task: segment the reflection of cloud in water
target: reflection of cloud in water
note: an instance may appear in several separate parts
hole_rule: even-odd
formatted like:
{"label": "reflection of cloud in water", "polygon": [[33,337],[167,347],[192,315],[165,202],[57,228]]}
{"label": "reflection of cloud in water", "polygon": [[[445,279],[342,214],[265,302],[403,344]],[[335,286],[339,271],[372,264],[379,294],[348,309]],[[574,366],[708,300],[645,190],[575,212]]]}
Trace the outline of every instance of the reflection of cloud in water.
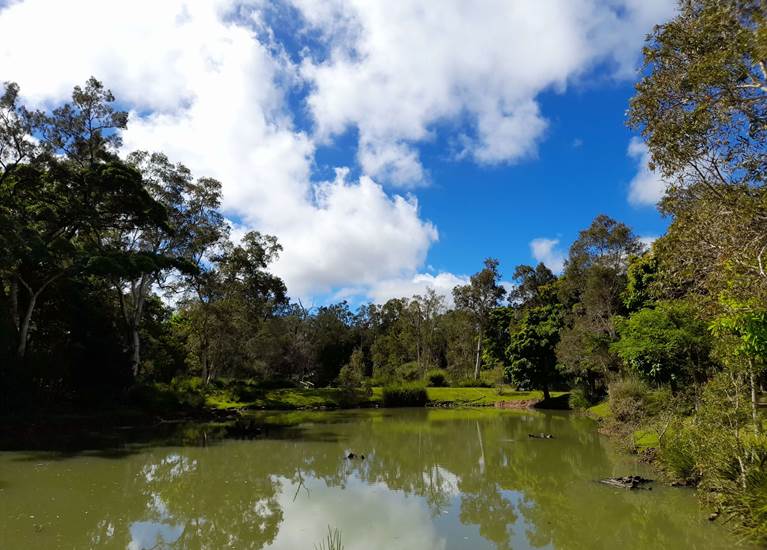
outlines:
{"label": "reflection of cloud in water", "polygon": [[431,487],[433,491],[437,491],[447,496],[454,497],[460,495],[460,490],[458,486],[459,478],[454,474],[441,466],[437,465],[427,471],[423,471],[423,479],[426,486]]}
{"label": "reflection of cloud in water", "polygon": [[142,475],[147,482],[155,481],[159,476],[164,475],[169,481],[177,478],[184,474],[194,471],[197,467],[197,461],[176,453],[172,453],[163,458],[158,464],[147,464],[142,471]]}
{"label": "reflection of cloud in water", "polygon": [[[171,523],[173,519],[165,503],[160,495],[152,492],[147,507],[151,515],[159,516],[159,521],[138,521],[131,523],[129,529],[131,536],[131,541],[128,545],[128,550],[139,550],[159,548],[175,543],[182,536],[184,529],[184,523]],[[169,462],[163,459],[162,464],[173,463],[183,463],[176,454],[174,459]]]}
{"label": "reflection of cloud in water", "polygon": [[298,485],[280,477],[283,489],[277,500],[284,511],[284,521],[275,540],[268,548],[278,550],[292,550],[298,548],[311,548],[325,538],[329,526],[341,530],[343,546],[348,550],[405,549],[425,549],[444,550],[447,541],[437,535],[427,503],[420,497],[408,496],[399,491],[392,491],[384,484],[367,484],[352,475],[344,488],[328,487],[322,480],[308,479],[303,483],[309,492],[301,491],[293,501]]}
{"label": "reflection of cloud in water", "polygon": [[156,548],[176,542],[182,536],[184,529],[183,524],[174,525],[154,522],[148,522],[139,521],[131,524],[129,529],[131,536],[131,541],[128,545],[128,550],[140,550]]}

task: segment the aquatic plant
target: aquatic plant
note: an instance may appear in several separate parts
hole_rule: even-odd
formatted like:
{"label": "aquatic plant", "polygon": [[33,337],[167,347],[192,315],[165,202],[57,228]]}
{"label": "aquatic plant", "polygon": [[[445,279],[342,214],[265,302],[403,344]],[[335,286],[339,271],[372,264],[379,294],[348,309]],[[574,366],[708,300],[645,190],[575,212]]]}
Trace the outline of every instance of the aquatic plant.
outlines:
{"label": "aquatic plant", "polygon": [[341,533],[339,529],[328,527],[328,533],[326,538],[317,545],[314,546],[315,550],[343,550],[343,545],[341,539]]}

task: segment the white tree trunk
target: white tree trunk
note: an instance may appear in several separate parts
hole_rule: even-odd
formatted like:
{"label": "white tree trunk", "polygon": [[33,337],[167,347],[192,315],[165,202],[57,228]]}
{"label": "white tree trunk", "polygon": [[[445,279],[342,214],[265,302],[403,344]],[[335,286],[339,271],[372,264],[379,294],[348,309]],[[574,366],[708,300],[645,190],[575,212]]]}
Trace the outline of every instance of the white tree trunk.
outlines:
{"label": "white tree trunk", "polygon": [[482,331],[480,330],[478,334],[475,365],[474,378],[476,381],[479,377],[479,373],[481,360],[481,351]]}

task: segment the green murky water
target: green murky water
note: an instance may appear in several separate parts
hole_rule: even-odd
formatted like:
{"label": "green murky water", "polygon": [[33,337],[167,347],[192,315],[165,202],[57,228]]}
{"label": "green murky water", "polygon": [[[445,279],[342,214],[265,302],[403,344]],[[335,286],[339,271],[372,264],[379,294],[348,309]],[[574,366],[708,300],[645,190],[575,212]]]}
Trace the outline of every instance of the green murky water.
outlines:
{"label": "green murky water", "polygon": [[[598,478],[629,474],[651,475],[645,467],[611,449],[590,420],[572,415],[488,410],[373,410],[303,414],[269,415],[269,421],[291,426],[270,428],[253,440],[220,439],[221,428],[186,427],[178,434],[186,444],[146,440],[105,450],[33,451],[0,452],[0,549],[110,548],[250,548],[313,549],[331,526],[340,530],[346,550],[399,549],[567,548],[580,549],[732,548],[737,540],[718,525],[711,524],[691,491],[657,486],[651,491],[620,491],[595,482]],[[551,432],[557,439],[538,440],[527,437],[530,432]],[[364,459],[346,459],[349,452],[366,455]]]}

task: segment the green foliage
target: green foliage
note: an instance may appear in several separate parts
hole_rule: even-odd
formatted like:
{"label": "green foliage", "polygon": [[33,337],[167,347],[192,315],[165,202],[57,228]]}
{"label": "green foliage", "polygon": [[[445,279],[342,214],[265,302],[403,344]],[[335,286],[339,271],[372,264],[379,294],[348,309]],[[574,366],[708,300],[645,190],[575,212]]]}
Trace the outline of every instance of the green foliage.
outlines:
{"label": "green foliage", "polygon": [[349,361],[340,371],[338,377],[338,387],[345,390],[356,390],[362,386],[364,375],[364,359],[361,349],[356,349],[351,355]]}
{"label": "green foliage", "polygon": [[587,398],[585,392],[580,388],[574,388],[570,393],[569,403],[572,409],[585,410],[590,408],[592,404]]}
{"label": "green foliage", "polygon": [[655,301],[655,290],[654,285],[656,281],[658,272],[658,258],[651,252],[647,252],[639,256],[634,257],[629,263],[627,274],[627,278],[626,287],[622,295],[622,300],[627,310],[632,312],[648,307],[652,307]]}
{"label": "green foliage", "polygon": [[455,287],[453,291],[453,297],[457,309],[469,312],[473,319],[478,342],[475,361],[474,378],[479,378],[482,353],[481,346],[484,335],[490,324],[492,311],[497,307],[506,294],[505,288],[500,284],[501,278],[498,259],[488,258],[484,262],[484,269],[471,276],[469,284]]}
{"label": "green foliage", "polygon": [[646,408],[649,397],[649,389],[646,384],[637,378],[627,377],[615,381],[610,383],[608,391],[610,410],[613,417],[617,421],[625,424],[636,425],[643,419],[646,413]]}
{"label": "green foliage", "polygon": [[417,362],[413,361],[400,365],[396,370],[396,375],[397,379],[410,382],[414,382],[421,379],[422,375],[421,369]]}
{"label": "green foliage", "polygon": [[610,349],[617,354],[632,371],[648,382],[657,385],[670,383],[674,386],[706,378],[710,365],[709,357],[711,344],[705,323],[698,318],[698,310],[691,303],[682,301],[659,302],[653,309],[646,308],[639,310],[626,319],[617,320],[616,327],[621,339],[611,344]]}
{"label": "green foliage", "polygon": [[527,308],[520,319],[510,331],[509,344],[506,351],[507,358],[506,377],[516,385],[543,390],[545,397],[549,398],[549,390],[558,378],[556,350],[563,321],[563,308],[557,303],[547,305]]}
{"label": "green foliage", "polygon": [[442,369],[434,369],[426,372],[426,381],[428,386],[433,387],[444,387],[448,386],[448,376],[446,371]]}
{"label": "green foliage", "polygon": [[391,407],[421,407],[425,405],[428,399],[425,386],[417,383],[412,383],[408,384],[400,384],[385,386],[382,392],[382,398],[384,406]]}
{"label": "green foliage", "polygon": [[659,457],[663,466],[673,478],[693,485],[700,481],[700,473],[696,464],[696,445],[694,440],[696,436],[695,431],[690,428],[684,420],[677,420],[669,435],[661,444]]}

